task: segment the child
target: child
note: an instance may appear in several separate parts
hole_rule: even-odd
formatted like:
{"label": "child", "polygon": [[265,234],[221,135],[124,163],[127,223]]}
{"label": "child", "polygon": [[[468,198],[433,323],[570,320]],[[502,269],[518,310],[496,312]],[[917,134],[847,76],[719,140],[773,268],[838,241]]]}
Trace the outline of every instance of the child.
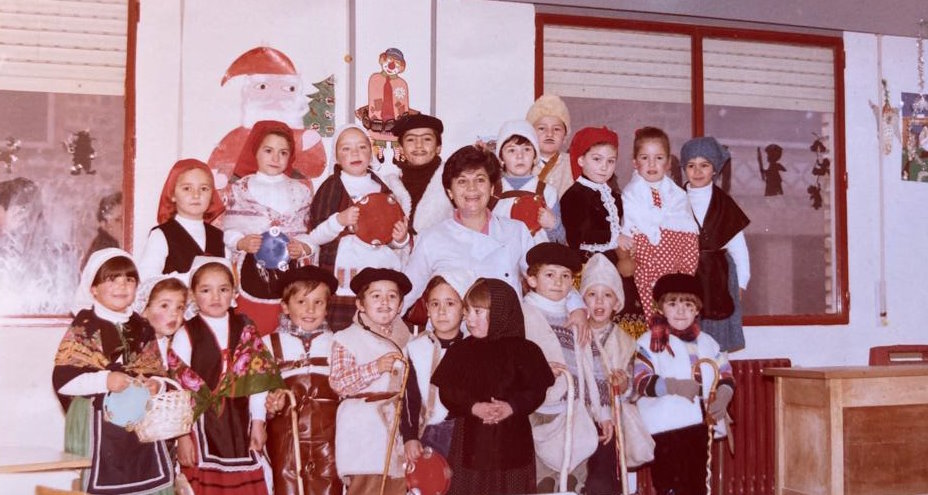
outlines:
{"label": "child", "polygon": [[745,344],[742,326],[741,305],[741,291],[746,289],[750,276],[749,255],[743,231],[750,221],[733,199],[720,188],[714,185],[713,178],[731,158],[728,150],[711,137],[702,137],[690,140],[681,148],[681,160],[688,182],[686,187],[688,200],[700,230],[699,244],[700,252],[697,274],[703,284],[703,305],[701,328],[719,343],[723,351],[730,352],[743,348]]}
{"label": "child", "polygon": [[[545,401],[530,417],[537,455],[536,476],[539,492],[555,492],[559,472],[562,468],[563,452],[567,422],[558,420],[558,416],[566,416],[568,404],[565,398],[566,380],[574,380],[576,396],[587,398],[597,414],[592,415],[593,421],[601,422],[609,418],[599,414],[600,393],[590,371],[591,363],[579,361],[586,356],[578,346],[575,335],[568,325],[567,296],[573,286],[574,275],[581,270],[581,258],[574,249],[555,243],[541,243],[529,250],[525,258],[529,264],[527,282],[531,290],[523,299],[523,309],[526,326],[526,338],[540,347],[557,377],[555,385],[548,390]],[[567,490],[574,491],[584,482],[585,460],[596,450],[597,440],[589,412],[574,410],[575,421],[585,421],[587,429],[573,428],[572,450]]]}
{"label": "child", "polygon": [[86,474],[82,489],[90,493],[123,493],[126,486],[131,484],[133,493],[148,494],[171,488],[173,482],[173,467],[164,442],[141,443],[134,433],[103,419],[104,395],[108,392],[121,392],[138,380],[143,380],[153,394],[160,388],[159,382],[147,377],[165,374],[152,329],[132,308],[138,282],[138,272],[128,252],[115,248],[106,248],[92,253],[83,271],[73,307],[75,318],[63,338],[56,354],[52,379],[59,401],[67,412],[67,451],[91,457],[91,468]]}
{"label": "child", "polygon": [[215,188],[211,171],[203,162],[193,159],[184,159],[175,163],[168,175],[159,198],[158,217],[159,225],[152,229],[140,260],[139,267],[143,280],[159,275],[174,273],[186,276],[195,257],[200,255],[225,256],[222,231],[211,224],[225,209]]}
{"label": "child", "polygon": [[231,262],[224,258],[199,256],[191,266],[190,290],[199,313],[186,322],[184,329],[176,334],[168,354],[169,369],[173,377],[195,396],[195,419],[192,435],[178,438],[178,461],[194,492],[199,495],[215,493],[267,494],[268,490],[260,457],[266,440],[266,392],[284,386],[272,357],[262,343],[252,322],[232,310],[231,304],[235,294]]}
{"label": "child", "polygon": [[[337,282],[331,273],[311,265],[288,270],[283,277],[280,296],[283,316],[277,330],[263,338],[265,345],[272,350],[287,387],[294,393],[299,425],[299,443],[302,481],[305,493],[313,495],[341,495],[343,486],[336,473],[334,452],[336,412],[339,398],[329,385],[329,359],[333,335],[325,323],[327,301],[336,288]],[[269,411],[279,413],[268,421],[268,451],[273,472],[275,494],[297,494],[297,484],[290,411],[283,391],[274,391],[268,399]]]}
{"label": "child", "polygon": [[544,94],[537,99],[527,112],[526,119],[535,129],[540,159],[533,173],[538,176],[540,181],[545,182],[556,189],[560,198],[580,175],[579,169],[573,169],[574,163],[569,154],[561,153],[561,149],[570,130],[570,116],[566,104],[556,95]]}
{"label": "child", "polygon": [[[588,473],[584,493],[591,495],[617,494],[621,489],[616,467],[618,462],[614,445],[615,425],[612,410],[612,403],[615,392],[622,393],[625,401],[624,392],[628,389],[636,347],[634,339],[613,322],[613,318],[620,312],[624,305],[623,282],[615,266],[604,255],[597,253],[590,258],[584,267],[580,283],[580,290],[588,310],[593,340],[592,346],[584,346],[583,351],[586,361],[590,364],[600,399],[597,410],[601,436],[599,445],[587,462]],[[634,409],[634,414],[638,413],[635,405],[626,402],[621,407]],[[626,450],[632,439],[626,434]],[[630,480],[628,484],[634,488],[634,481]]]}
{"label": "child", "polygon": [[286,246],[288,266],[300,259],[309,260],[313,252],[304,223],[313,195],[309,186],[289,176],[295,158],[293,132],[286,123],[271,120],[257,122],[252,129],[239,157],[234,174],[242,178],[231,185],[226,213],[223,218],[225,245],[233,251],[239,274],[241,290],[237,302],[241,311],[251,318],[262,335],[271,332],[277,327],[280,308],[279,301],[274,297],[276,282],[282,271],[279,266],[267,266],[255,258],[266,237],[270,241],[278,234],[286,235],[288,239]]}
{"label": "child", "polygon": [[525,339],[525,328],[519,297],[511,286],[499,279],[478,279],[465,296],[465,320],[470,336],[450,348],[433,374],[432,383],[438,387],[441,400],[455,420],[449,463],[453,473],[449,495],[465,495],[479,493],[508,494],[535,493],[535,453],[529,416],[544,400],[546,390],[555,382],[550,368],[539,347]]}
{"label": "child", "polygon": [[172,336],[184,325],[184,315],[187,305],[188,288],[181,280],[172,276],[158,276],[147,280],[140,285],[135,306],[136,310],[147,320],[154,330],[159,351],[163,364],[167,370],[167,354]]}
{"label": "child", "polygon": [[622,195],[626,215],[620,243],[624,249],[633,249],[635,262],[634,278],[643,306],[645,316],[650,319],[654,312],[652,301],[645,295],[651,294],[655,281],[666,273],[695,273],[699,255],[698,228],[688,205],[685,192],[666,175],[670,154],[669,140],[665,132],[652,126],[636,130],[633,155],[635,170]]}
{"label": "child", "polygon": [[377,267],[401,270],[408,252],[409,238],[406,219],[397,222],[393,227],[392,242],[387,245],[369,245],[351,233],[358,223],[359,209],[354,203],[367,194],[378,192],[394,194],[408,215],[408,195],[398,177],[394,175],[389,175],[389,183],[370,170],[372,153],[370,139],[361,127],[351,124],[341,127],[335,134],[333,156],[335,171],[320,187],[309,212],[310,239],[313,244],[320,246],[319,266],[333,272],[340,283],[329,308],[329,323],[334,332],[349,326],[355,310],[355,299],[350,289],[350,283],[353,275],[365,267]]}
{"label": "child", "polygon": [[[638,339],[638,346],[634,368],[634,390],[643,397],[637,403],[644,421],[656,444],[651,472],[653,482],[658,494],[682,493],[706,494],[707,421],[717,421],[723,418],[734,391],[734,382],[727,356],[711,336],[701,332],[696,318],[702,306],[700,281],[691,274],[666,274],[656,282],[653,293],[658,312],[651,321],[651,329]],[[707,401],[713,377],[705,374],[709,366],[692,369],[700,358],[709,358],[716,362],[719,369],[719,382],[714,401],[708,403],[706,419],[697,398]]]}
{"label": "child", "polygon": [[536,242],[564,242],[564,229],[560,219],[560,212],[557,190],[532,174],[534,166],[538,159],[538,143],[533,128],[524,120],[506,121],[501,127],[497,138],[498,152],[503,168],[501,187],[498,193],[498,201],[492,210],[499,216],[512,218],[512,210],[517,198],[539,196],[543,199],[546,207],[538,211],[537,217],[529,220],[522,219],[533,235]]}
{"label": "child", "polygon": [[406,347],[410,363],[410,372],[404,402],[404,413],[402,417],[401,432],[404,442],[407,462],[415,462],[422,454],[423,447],[431,448],[446,458],[449,454],[454,422],[450,419],[448,410],[438,399],[438,389],[430,383],[432,374],[449,348],[463,340],[466,334],[462,329],[464,309],[462,295],[466,293],[475,278],[472,271],[464,270],[441,271],[430,280],[423,293],[429,318],[426,331],[413,338]]}
{"label": "child", "polygon": [[[347,495],[374,494],[379,492],[382,473],[387,469],[386,494],[397,495],[405,493],[405,482],[402,464],[402,450],[398,440],[389,437],[398,418],[396,396],[402,390],[405,361],[402,353],[411,334],[398,318],[403,298],[412,289],[409,280],[401,272],[382,268],[365,268],[352,278],[351,288],[357,295],[357,318],[351,326],[335,334],[332,350],[330,383],[333,389],[343,400],[338,408],[336,423],[336,464],[339,474],[347,485]],[[385,458],[389,459],[389,466],[384,466]]]}

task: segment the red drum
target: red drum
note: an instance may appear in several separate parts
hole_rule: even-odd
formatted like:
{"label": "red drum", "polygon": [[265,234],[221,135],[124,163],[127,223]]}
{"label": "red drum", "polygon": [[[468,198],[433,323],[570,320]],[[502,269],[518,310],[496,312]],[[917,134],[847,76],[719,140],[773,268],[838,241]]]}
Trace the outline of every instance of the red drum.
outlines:
{"label": "red drum", "polygon": [[548,208],[542,196],[533,194],[531,195],[526,194],[515,198],[510,213],[511,218],[523,222],[527,227],[533,236],[542,228],[538,220],[539,212],[543,209]]}
{"label": "red drum", "polygon": [[359,215],[355,233],[359,239],[366,243],[377,246],[390,243],[392,239],[393,226],[398,221],[403,219],[406,215],[393,195],[380,192],[368,194],[354,204],[359,207]]}
{"label": "red drum", "polygon": [[452,472],[445,458],[439,453],[430,448],[426,447],[419,459],[415,462],[407,465],[406,474],[407,493],[414,495],[444,495],[450,487]]}

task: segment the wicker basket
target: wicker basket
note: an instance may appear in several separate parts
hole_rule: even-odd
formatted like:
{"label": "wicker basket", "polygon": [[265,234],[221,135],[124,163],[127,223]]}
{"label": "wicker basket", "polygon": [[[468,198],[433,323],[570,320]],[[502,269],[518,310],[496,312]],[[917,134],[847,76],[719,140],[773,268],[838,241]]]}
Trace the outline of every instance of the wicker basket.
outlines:
{"label": "wicker basket", "polygon": [[151,397],[147,405],[145,418],[132,428],[141,442],[151,442],[170,439],[189,433],[192,427],[193,419],[193,410],[190,392],[181,388],[177,382],[169,379],[162,379],[176,389],[167,391],[167,387],[161,392]]}

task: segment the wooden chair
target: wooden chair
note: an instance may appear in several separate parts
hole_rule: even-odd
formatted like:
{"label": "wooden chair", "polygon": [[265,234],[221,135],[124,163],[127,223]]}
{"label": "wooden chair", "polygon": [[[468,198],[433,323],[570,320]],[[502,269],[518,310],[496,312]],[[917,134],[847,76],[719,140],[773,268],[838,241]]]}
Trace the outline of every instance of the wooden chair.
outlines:
{"label": "wooden chair", "polygon": [[37,485],[35,491],[35,495],[89,495],[85,492],[81,491],[70,490],[66,490]]}
{"label": "wooden chair", "polygon": [[869,355],[869,365],[894,365],[917,364],[928,364],[928,344],[916,344],[914,345],[896,345],[871,347]]}

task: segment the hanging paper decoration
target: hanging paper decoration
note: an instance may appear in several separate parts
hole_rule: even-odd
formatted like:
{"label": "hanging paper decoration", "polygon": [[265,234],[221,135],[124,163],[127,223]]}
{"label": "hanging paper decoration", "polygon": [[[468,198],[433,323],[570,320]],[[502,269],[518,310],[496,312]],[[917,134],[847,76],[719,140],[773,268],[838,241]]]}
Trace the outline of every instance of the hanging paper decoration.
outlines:
{"label": "hanging paper decoration", "polygon": [[304,126],[308,129],[316,130],[322,137],[332,137],[334,134],[335,94],[334,90],[335,82],[334,74],[321,81],[312,84],[318,91],[308,95],[310,100],[309,107],[309,111],[303,118]]}
{"label": "hanging paper decoration", "polygon": [[891,154],[894,140],[901,141],[900,130],[900,111],[899,107],[893,107],[890,102],[887,80],[882,79],[883,93],[883,99],[882,106],[870,102],[870,105],[878,122],[878,132],[881,152],[885,155]]}
{"label": "hanging paper decoration", "polygon": [[7,173],[13,173],[13,165],[18,159],[17,154],[21,146],[21,140],[10,135],[0,146],[0,164],[2,164],[4,169]]}
{"label": "hanging paper decoration", "polygon": [[92,168],[92,163],[96,155],[92,143],[95,139],[90,135],[90,128],[72,133],[63,143],[65,150],[72,155],[72,164],[70,171],[70,175],[80,175],[82,171],[87,175],[93,175],[97,173]]}
{"label": "hanging paper decoration", "polygon": [[397,48],[388,48],[379,55],[380,70],[369,77],[367,100],[368,104],[357,109],[355,113],[360,120],[364,128],[368,130],[373,141],[373,151],[379,162],[383,163],[385,149],[389,143],[394,153],[394,163],[405,161],[398,147],[396,139],[391,132],[396,121],[406,115],[419,113],[409,107],[409,85],[400,75],[406,70],[406,61],[402,52]]}
{"label": "hanging paper decoration", "polygon": [[827,156],[828,150],[826,144],[828,137],[813,133],[815,139],[809,149],[816,154],[816,163],[811,172],[815,178],[815,184],[808,186],[807,191],[811,200],[813,209],[819,210],[823,205],[822,186],[822,179],[830,174],[830,160]]}
{"label": "hanging paper decoration", "polygon": [[761,154],[761,149],[757,147],[757,158],[760,172],[762,179],[766,182],[765,192],[765,196],[772,196],[783,195],[782,181],[781,172],[788,170],[778,162],[782,156],[782,147],[772,142],[764,148],[768,165],[765,169],[764,165],[764,161]]}

